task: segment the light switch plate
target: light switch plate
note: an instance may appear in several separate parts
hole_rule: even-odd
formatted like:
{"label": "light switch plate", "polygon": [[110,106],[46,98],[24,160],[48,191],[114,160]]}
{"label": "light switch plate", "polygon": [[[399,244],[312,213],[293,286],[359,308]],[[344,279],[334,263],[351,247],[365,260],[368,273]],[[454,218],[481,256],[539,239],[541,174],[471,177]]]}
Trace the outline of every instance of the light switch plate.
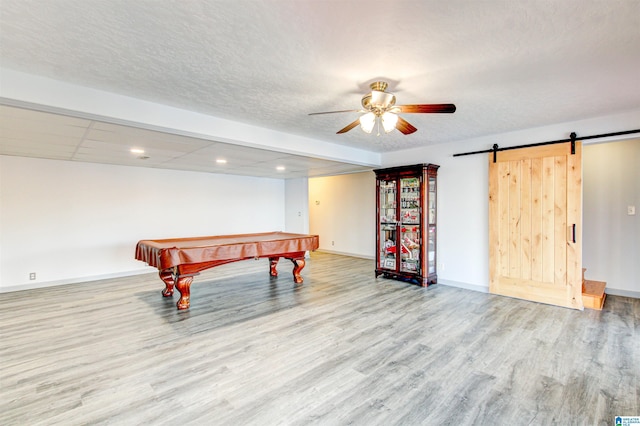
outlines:
{"label": "light switch plate", "polygon": [[635,206],[628,206],[627,214],[630,215],[634,215],[636,214],[635,210]]}

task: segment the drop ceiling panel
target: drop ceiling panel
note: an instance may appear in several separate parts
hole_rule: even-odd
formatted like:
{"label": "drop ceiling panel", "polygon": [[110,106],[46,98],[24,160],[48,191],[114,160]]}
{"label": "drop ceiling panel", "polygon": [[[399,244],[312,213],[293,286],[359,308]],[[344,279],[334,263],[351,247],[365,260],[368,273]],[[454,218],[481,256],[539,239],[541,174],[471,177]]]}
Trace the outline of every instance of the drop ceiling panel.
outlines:
{"label": "drop ceiling panel", "polygon": [[175,150],[181,152],[190,152],[214,144],[213,142],[200,139],[168,134],[164,134],[160,132],[143,129],[132,129],[128,127],[104,123],[100,123],[93,126],[86,134],[86,138],[89,139],[134,147],[169,149]]}
{"label": "drop ceiling panel", "polygon": [[51,136],[39,134],[25,135],[27,134],[17,134],[16,137],[4,137],[0,144],[3,148],[11,146],[37,147],[41,147],[44,149],[53,150],[74,151],[80,142],[79,140],[74,140],[59,136]]}
{"label": "drop ceiling panel", "polygon": [[198,152],[198,155],[203,155],[215,159],[219,157],[230,157],[235,159],[255,161],[259,161],[276,160],[287,156],[288,154],[280,152],[241,146],[228,144],[219,144],[214,146],[203,149]]}
{"label": "drop ceiling panel", "polygon": [[67,140],[77,143],[81,140],[86,131],[85,127],[74,126],[57,123],[52,122],[50,118],[45,122],[37,120],[30,120],[27,118],[3,118],[0,126],[2,137],[10,137],[24,139],[40,140],[44,138],[53,139],[55,142]]}
{"label": "drop ceiling panel", "polygon": [[108,153],[104,151],[100,151],[84,148],[80,148],[77,153],[73,156],[73,160],[79,161],[98,162],[104,161],[111,164],[118,163],[137,166],[148,167],[166,162],[172,159],[171,157],[163,156],[158,156],[153,159],[147,159],[135,157],[131,155],[122,155],[118,153]]}
{"label": "drop ceiling panel", "polygon": [[172,162],[177,166],[188,165],[190,164],[199,166],[216,167],[220,168],[221,167],[231,168],[243,166],[249,166],[256,163],[256,159],[242,159],[234,157],[224,157],[228,159],[226,164],[218,164],[216,161],[216,157],[202,156],[195,154],[188,154],[183,156],[174,158]]}
{"label": "drop ceiling panel", "polygon": [[46,128],[42,126],[35,125],[26,121],[10,123],[1,127],[2,137],[27,140],[33,140],[50,141],[54,143],[65,143],[69,144],[81,142],[85,130],[76,130],[79,128],[70,128],[66,129],[62,128]]}
{"label": "drop ceiling panel", "polygon": [[[273,172],[278,172],[278,168],[277,170],[278,165],[276,163],[268,162],[255,162],[257,163],[253,163],[250,167],[256,171],[265,173],[268,172],[275,173]],[[297,169],[292,169],[288,171],[295,171],[300,170],[299,168]],[[285,170],[287,170],[286,167]],[[242,168],[244,167],[239,167]]]}
{"label": "drop ceiling panel", "polygon": [[85,139],[81,145],[81,149],[87,150],[102,151],[106,153],[121,153],[126,154],[129,156],[133,155],[128,147],[119,144],[97,140]]}
{"label": "drop ceiling panel", "polygon": [[92,121],[81,118],[65,115],[20,108],[4,105],[0,105],[0,116],[7,119],[26,120],[42,124],[47,124],[53,126],[66,126],[87,128]]}
{"label": "drop ceiling panel", "polygon": [[287,157],[283,157],[277,160],[278,165],[282,165],[288,168],[296,168],[300,169],[305,168],[312,168],[315,166],[330,166],[336,164],[342,164],[342,163],[325,160],[321,161],[314,159],[306,157],[298,156],[291,156]]}
{"label": "drop ceiling panel", "polygon": [[[361,166],[304,156],[219,142],[128,126],[8,106],[0,106],[1,127],[0,154],[122,165],[265,177],[283,179],[311,176],[310,168],[321,170],[348,170],[356,172],[364,168]],[[130,153],[130,148],[141,148],[145,150],[144,154]],[[225,158],[227,164],[216,164],[217,158]],[[276,166],[285,166],[286,171],[277,171]]]}
{"label": "drop ceiling panel", "polygon": [[171,161],[160,163],[153,165],[153,168],[165,169],[180,170],[190,171],[211,173],[224,174],[231,174],[227,168],[221,167],[217,165],[199,165],[191,163],[179,164],[175,162]]}
{"label": "drop ceiling panel", "polygon": [[48,149],[45,147],[38,146],[34,147],[22,146],[4,147],[3,145],[1,155],[19,156],[41,158],[72,160],[73,155],[73,151],[65,152],[56,148]]}
{"label": "drop ceiling panel", "polygon": [[270,178],[274,178],[285,179],[302,177],[306,176],[306,173],[295,172],[277,171],[270,169],[266,170],[258,169],[251,167],[249,168],[239,168],[230,170],[228,174],[247,175],[250,171],[252,176]]}
{"label": "drop ceiling panel", "polygon": [[[179,151],[167,149],[151,148],[145,149],[145,153],[132,153],[127,145],[127,147],[120,145],[92,140],[85,140],[79,149],[79,152],[86,152],[90,151],[98,154],[103,153],[106,155],[116,156],[116,155],[126,159],[131,158],[136,158],[140,156],[145,156],[155,161],[163,161],[181,156],[183,153]],[[172,148],[169,145],[168,148]]]}

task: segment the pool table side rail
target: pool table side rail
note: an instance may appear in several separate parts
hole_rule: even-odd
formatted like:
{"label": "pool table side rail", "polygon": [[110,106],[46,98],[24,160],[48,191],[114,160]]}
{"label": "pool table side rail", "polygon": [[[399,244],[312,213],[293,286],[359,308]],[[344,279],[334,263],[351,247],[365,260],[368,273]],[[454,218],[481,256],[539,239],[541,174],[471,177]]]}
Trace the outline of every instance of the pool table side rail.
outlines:
{"label": "pool table side rail", "polygon": [[204,269],[221,264],[252,258],[267,257],[275,254],[285,258],[287,254],[296,255],[300,252],[313,251],[319,247],[319,239],[317,235],[296,234],[280,232],[257,234],[245,234],[190,238],[155,240],[142,240],[137,243],[135,258],[161,270],[165,270],[183,265],[208,264]]}

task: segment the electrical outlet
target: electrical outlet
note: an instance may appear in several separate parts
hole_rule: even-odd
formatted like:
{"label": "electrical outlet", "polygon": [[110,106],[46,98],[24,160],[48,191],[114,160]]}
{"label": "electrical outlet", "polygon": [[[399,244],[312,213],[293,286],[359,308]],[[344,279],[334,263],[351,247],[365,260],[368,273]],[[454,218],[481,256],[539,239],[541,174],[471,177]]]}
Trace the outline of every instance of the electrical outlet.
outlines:
{"label": "electrical outlet", "polygon": [[634,215],[636,214],[635,210],[635,206],[631,205],[629,206],[628,207],[627,214],[630,215]]}
{"label": "electrical outlet", "polygon": [[331,241],[331,245],[334,246],[334,241]]}
{"label": "electrical outlet", "polygon": [[37,273],[33,272],[29,274],[29,279],[32,280],[36,280],[36,274]]}

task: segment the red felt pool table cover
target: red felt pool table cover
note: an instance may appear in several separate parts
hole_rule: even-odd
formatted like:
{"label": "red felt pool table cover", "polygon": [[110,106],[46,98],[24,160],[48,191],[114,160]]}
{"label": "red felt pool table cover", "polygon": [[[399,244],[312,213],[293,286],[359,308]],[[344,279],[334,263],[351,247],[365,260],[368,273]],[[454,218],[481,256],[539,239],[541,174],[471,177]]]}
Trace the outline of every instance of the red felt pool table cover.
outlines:
{"label": "red felt pool table cover", "polygon": [[242,259],[256,257],[265,257],[269,255],[291,253],[316,250],[319,246],[319,235],[311,235],[280,232],[269,232],[267,233],[245,234],[153,240],[142,240],[137,243],[135,258],[161,270],[184,264],[194,264],[219,260]]}

